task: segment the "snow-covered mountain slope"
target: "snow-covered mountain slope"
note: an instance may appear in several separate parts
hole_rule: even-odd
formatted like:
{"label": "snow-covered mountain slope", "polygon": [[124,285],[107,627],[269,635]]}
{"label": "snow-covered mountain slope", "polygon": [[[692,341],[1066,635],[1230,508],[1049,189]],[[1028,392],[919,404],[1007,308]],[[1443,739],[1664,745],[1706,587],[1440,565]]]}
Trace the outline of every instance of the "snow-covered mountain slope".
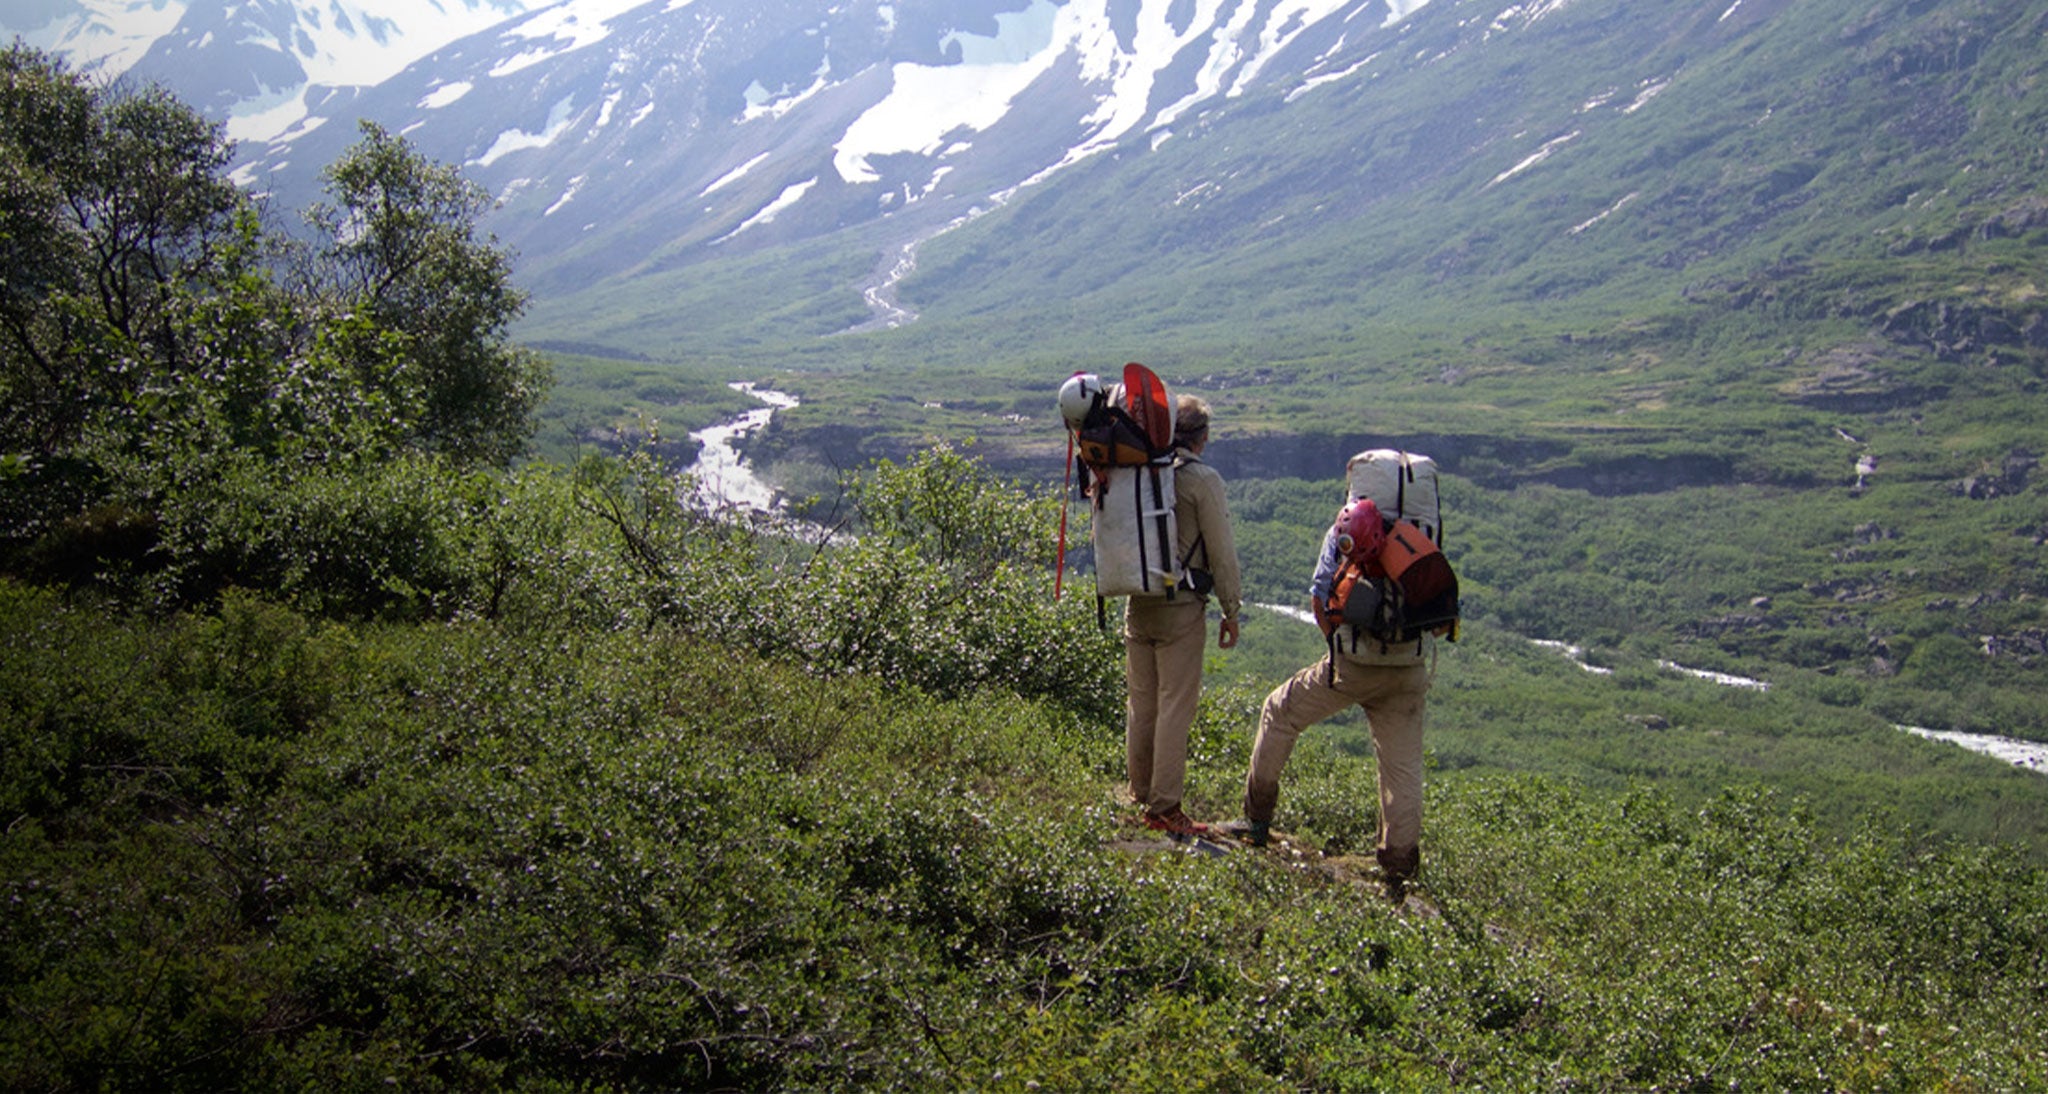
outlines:
{"label": "snow-covered mountain slope", "polygon": [[227,123],[231,138],[268,140],[305,116],[311,103],[331,103],[336,91],[378,84],[447,42],[493,26],[546,0],[61,0],[39,3],[13,3],[0,10],[0,29],[40,48],[65,55],[83,69],[163,84],[188,102]]}
{"label": "snow-covered mountain slope", "polygon": [[[1849,217],[1838,237],[1868,242],[1904,196],[1968,191],[2008,203],[2034,148],[2041,0],[1988,0],[1965,19],[1937,0],[1750,0],[1646,5],[1611,0],[847,0],[121,0],[37,0],[44,41],[96,42],[113,59],[148,37],[130,71],[160,79],[202,109],[275,134],[243,143],[236,177],[289,211],[318,198],[318,174],[359,138],[358,118],[399,133],[501,199],[487,227],[519,255],[519,277],[570,339],[668,353],[676,331],[715,330],[731,342],[767,327],[796,338],[912,318],[894,291],[905,276],[932,314],[1006,315],[1022,297],[1166,316],[1184,299],[1266,293],[1276,323],[1295,322],[1306,299],[1339,319],[1389,305],[1380,286],[1513,280],[1518,294],[1685,272],[1705,259],[1812,251],[1814,209]],[[176,26],[151,38],[142,22],[176,9]]]}
{"label": "snow-covered mountain slope", "polygon": [[933,232],[1003,203],[1014,192],[1126,141],[1164,142],[1206,110],[1274,77],[1280,57],[1315,81],[1345,79],[1418,0],[926,0],[575,0],[531,11],[436,50],[356,97],[314,110],[267,144],[246,149],[241,179],[297,204],[312,173],[353,142],[358,115],[403,133],[433,159],[457,163],[505,203],[492,227],[523,254],[537,288],[560,290],[647,265],[672,265],[872,223],[884,227],[880,261]]}
{"label": "snow-covered mountain slope", "polygon": [[80,69],[114,75],[128,71],[158,39],[172,32],[184,14],[187,0],[18,0],[0,7],[0,31],[33,47],[63,56]]}
{"label": "snow-covered mountain slope", "polygon": [[39,20],[15,11],[6,24],[83,62],[160,83],[227,124],[243,145],[239,179],[296,207],[313,197],[318,172],[356,139],[359,117],[404,134],[432,158],[454,163],[504,201],[492,227],[521,253],[538,288],[570,288],[647,264],[673,265],[869,224],[885,225],[881,261],[937,231],[1000,205],[1016,192],[1128,140],[1157,146],[1216,104],[1269,80],[1284,55],[1314,83],[1354,78],[1370,46],[1423,0],[561,0],[52,0],[56,10]]}

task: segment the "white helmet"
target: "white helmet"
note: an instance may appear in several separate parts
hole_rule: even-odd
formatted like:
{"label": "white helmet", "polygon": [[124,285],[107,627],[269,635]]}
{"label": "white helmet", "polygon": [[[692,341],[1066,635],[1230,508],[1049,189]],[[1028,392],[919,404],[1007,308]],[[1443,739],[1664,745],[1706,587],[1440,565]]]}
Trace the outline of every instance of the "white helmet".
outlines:
{"label": "white helmet", "polygon": [[1071,429],[1079,429],[1097,408],[1105,403],[1107,394],[1098,376],[1094,373],[1076,372],[1061,387],[1058,394],[1058,403],[1061,414]]}

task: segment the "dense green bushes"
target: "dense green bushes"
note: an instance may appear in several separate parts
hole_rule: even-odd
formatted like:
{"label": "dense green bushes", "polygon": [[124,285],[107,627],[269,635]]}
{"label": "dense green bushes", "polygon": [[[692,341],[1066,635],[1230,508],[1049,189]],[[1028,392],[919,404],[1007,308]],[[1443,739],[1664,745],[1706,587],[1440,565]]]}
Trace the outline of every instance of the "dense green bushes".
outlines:
{"label": "dense green bushes", "polygon": [[[247,508],[283,498],[313,525],[351,524],[390,564],[336,576],[349,590],[323,589],[353,611],[381,610],[385,600],[432,596],[450,559],[398,559],[424,519],[412,481],[508,464],[523,449],[549,378],[545,361],[507,338],[526,298],[510,284],[510,258],[477,227],[491,199],[452,168],[427,162],[405,142],[374,127],[324,174],[330,201],[305,211],[306,233],[276,233],[225,173],[232,152],[219,127],[159,90],[103,86],[20,44],[0,50],[0,243],[9,271],[0,292],[0,571],[48,579],[122,584],[200,604],[228,581],[301,581],[307,574],[251,574],[278,535]],[[359,555],[351,550],[282,562],[317,568]],[[340,529],[314,527],[312,538],[348,539]]]}
{"label": "dense green bushes", "polygon": [[[12,770],[0,870],[10,914],[0,924],[0,1081],[12,1087],[535,1086],[1284,1089],[1491,1086],[2031,1087],[2048,1080],[2040,1045],[2048,891],[2041,871],[1995,851],[1920,842],[1879,824],[1837,841],[1791,804],[1743,791],[1693,811],[1651,792],[1602,799],[1555,780],[1438,776],[1431,785],[1427,903],[1398,914],[1334,860],[1118,852],[1107,790],[1121,764],[1116,730],[1056,704],[977,695],[946,701],[756,658],[666,628],[533,633],[499,624],[337,626],[239,596],[217,616],[149,622],[111,619],[17,587],[0,604],[9,754],[41,756]],[[1289,813],[1338,849],[1370,845],[1370,769],[1310,737],[1290,770]],[[1215,787],[1242,771],[1245,707],[1225,689],[1198,731],[1196,782]]]}

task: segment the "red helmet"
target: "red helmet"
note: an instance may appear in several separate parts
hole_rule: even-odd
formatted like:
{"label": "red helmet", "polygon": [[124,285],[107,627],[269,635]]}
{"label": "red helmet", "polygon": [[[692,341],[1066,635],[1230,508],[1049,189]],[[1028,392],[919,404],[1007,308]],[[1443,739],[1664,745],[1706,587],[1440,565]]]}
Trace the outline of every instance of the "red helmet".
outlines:
{"label": "red helmet", "polygon": [[1363,561],[1377,556],[1385,539],[1385,525],[1377,506],[1370,498],[1359,498],[1349,503],[1339,512],[1335,524],[1338,548],[1341,554],[1353,561]]}

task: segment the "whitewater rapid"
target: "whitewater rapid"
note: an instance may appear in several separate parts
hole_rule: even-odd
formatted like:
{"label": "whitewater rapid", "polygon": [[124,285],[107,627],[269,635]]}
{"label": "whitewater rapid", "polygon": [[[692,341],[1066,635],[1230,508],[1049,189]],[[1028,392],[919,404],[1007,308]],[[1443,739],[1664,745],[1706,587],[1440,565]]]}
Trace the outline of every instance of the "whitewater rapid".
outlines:
{"label": "whitewater rapid", "polygon": [[688,435],[699,444],[699,459],[687,470],[695,483],[699,498],[715,509],[734,509],[772,515],[778,507],[778,491],[746,465],[737,444],[768,423],[776,411],[800,405],[798,399],[786,393],[761,388],[751,382],[733,382],[727,386],[757,398],[766,405]]}

